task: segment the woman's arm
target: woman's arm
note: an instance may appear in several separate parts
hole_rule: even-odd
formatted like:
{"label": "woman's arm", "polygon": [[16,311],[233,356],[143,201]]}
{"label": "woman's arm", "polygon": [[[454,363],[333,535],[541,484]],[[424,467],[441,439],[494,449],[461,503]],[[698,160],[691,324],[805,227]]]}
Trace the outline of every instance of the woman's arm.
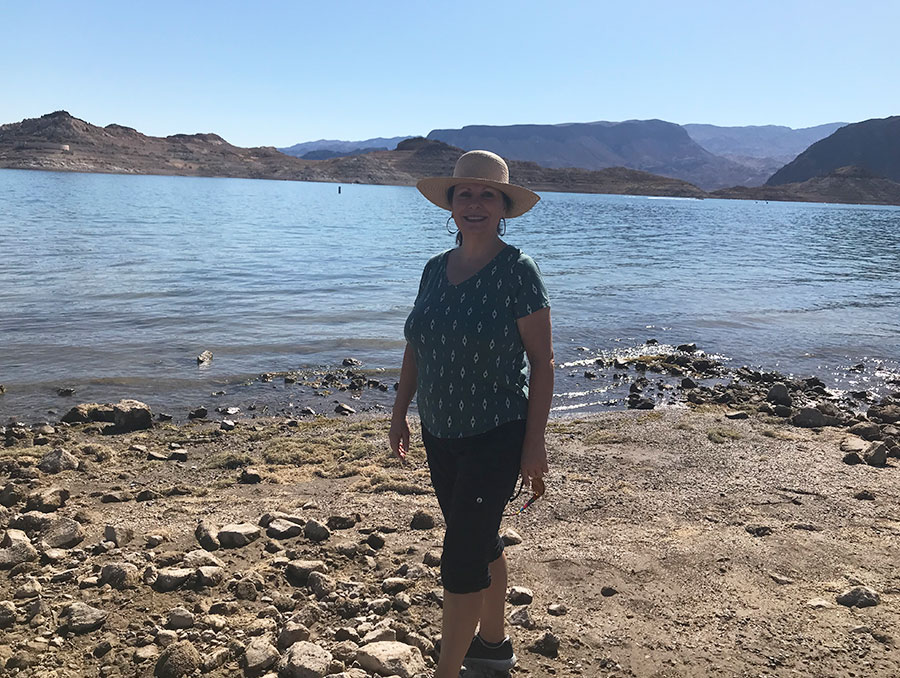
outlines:
{"label": "woman's arm", "polygon": [[407,418],[408,409],[416,390],[417,378],[417,367],[414,353],[412,347],[407,343],[403,357],[398,388],[393,408],[389,436],[390,445],[392,450],[402,461],[406,456],[409,449],[410,431]]}
{"label": "woman's arm", "polygon": [[554,379],[554,361],[550,312],[550,308],[544,308],[517,320],[518,329],[530,364],[529,395],[525,438],[523,446],[521,466],[521,474],[526,485],[530,485],[532,479],[542,477],[548,470],[545,442],[545,432],[553,393]]}

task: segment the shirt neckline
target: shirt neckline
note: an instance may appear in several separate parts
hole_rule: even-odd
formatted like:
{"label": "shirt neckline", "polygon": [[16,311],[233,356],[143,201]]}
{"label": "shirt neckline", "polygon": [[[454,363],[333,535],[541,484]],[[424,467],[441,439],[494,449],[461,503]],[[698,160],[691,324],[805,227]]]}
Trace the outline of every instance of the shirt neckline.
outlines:
{"label": "shirt neckline", "polygon": [[504,253],[515,246],[507,243],[503,248],[479,269],[463,280],[455,284],[450,281],[447,274],[447,266],[450,254],[454,249],[448,250],[444,255],[442,265],[442,277],[446,285],[452,288],[457,288],[478,277]]}

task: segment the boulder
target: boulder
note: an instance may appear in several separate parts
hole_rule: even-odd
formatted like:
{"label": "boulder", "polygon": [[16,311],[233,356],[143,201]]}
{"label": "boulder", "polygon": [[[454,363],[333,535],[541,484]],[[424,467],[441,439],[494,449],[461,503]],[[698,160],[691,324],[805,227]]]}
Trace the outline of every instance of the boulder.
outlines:
{"label": "boulder", "polygon": [[112,588],[121,590],[122,589],[137,588],[140,582],[140,574],[137,567],[131,563],[123,562],[117,563],[109,563],[103,566],[101,570],[100,579],[101,584],[109,584]]}
{"label": "boulder", "polygon": [[214,551],[219,549],[221,545],[217,537],[218,530],[211,522],[200,520],[195,529],[195,537],[202,548],[208,551]]}
{"label": "boulder", "polygon": [[27,497],[26,502],[26,511],[36,510],[45,513],[51,513],[64,506],[70,495],[69,491],[65,488],[51,487],[31,492]]}
{"label": "boulder", "polygon": [[61,448],[57,448],[45,454],[38,465],[38,468],[45,473],[54,474],[69,470],[76,470],[79,466],[79,462],[77,458],[67,451]]}
{"label": "boulder", "polygon": [[429,513],[420,509],[415,512],[410,524],[410,528],[414,530],[426,530],[434,528],[435,524],[434,517]]}
{"label": "boulder", "polygon": [[83,541],[85,537],[84,531],[81,525],[76,521],[70,518],[60,517],[53,521],[45,532],[41,535],[41,543],[44,548],[71,548]]}
{"label": "boulder", "polygon": [[278,665],[278,671],[280,678],[323,678],[328,672],[329,665],[333,659],[331,653],[317,645],[307,641],[300,641],[293,644],[282,657]]}
{"label": "boulder", "polygon": [[282,518],[276,518],[269,523],[266,529],[267,536],[274,539],[288,539],[298,536],[303,533],[303,526]]}
{"label": "boulder", "polygon": [[172,591],[185,584],[188,580],[196,571],[190,568],[163,568],[158,571],[153,585],[156,590],[162,592],[167,592]]}
{"label": "boulder", "polygon": [[125,433],[140,430],[152,428],[152,413],[150,407],[144,403],[135,400],[125,399],[113,406],[113,422],[118,433]]}
{"label": "boulder", "polygon": [[190,628],[194,626],[194,615],[188,610],[182,607],[176,607],[169,611],[166,625],[168,629],[174,629],[174,630]]}
{"label": "boulder", "polygon": [[380,641],[364,645],[358,650],[356,660],[364,670],[384,676],[397,676],[401,678],[411,678],[426,671],[426,666],[420,651],[417,647],[394,641]]}
{"label": "boulder", "polygon": [[314,572],[324,573],[328,570],[324,562],[320,560],[293,560],[286,565],[285,576],[290,583],[295,586],[305,586],[308,582],[310,575]]}
{"label": "boulder", "polygon": [[849,433],[860,437],[868,441],[873,441],[880,440],[882,436],[881,430],[877,423],[870,421],[863,421],[851,426],[848,430]]}
{"label": "boulder", "polygon": [[330,577],[320,572],[312,572],[308,578],[308,585],[312,590],[318,599],[323,599],[335,590],[336,586],[335,581]]}
{"label": "boulder", "polygon": [[206,566],[211,566],[224,568],[224,563],[218,558],[205,550],[198,549],[189,552],[183,557],[182,562],[185,567],[192,568],[198,568]]}
{"label": "boulder", "polygon": [[[307,641],[310,637],[310,632],[306,626],[298,622],[288,621],[280,633],[277,640],[277,646],[280,651],[283,651],[300,641]],[[336,641],[341,639],[336,636]]]}
{"label": "boulder", "polygon": [[252,675],[260,673],[274,664],[278,661],[280,656],[278,651],[265,636],[255,638],[248,644],[242,657],[240,662],[242,667],[245,672]]}
{"label": "boulder", "polygon": [[867,411],[867,416],[871,419],[886,424],[892,424],[900,422],[900,405],[890,403],[884,404],[885,403],[873,406]]}
{"label": "boulder", "polygon": [[558,657],[560,643],[560,639],[550,631],[547,631],[528,647],[529,650],[536,653],[550,658],[554,658]]}
{"label": "boulder", "polygon": [[132,541],[134,537],[134,532],[131,527],[123,526],[106,525],[104,529],[104,539],[107,541],[113,542],[116,546],[121,547]]}
{"label": "boulder", "polygon": [[17,613],[16,607],[14,603],[10,601],[0,601],[0,629],[12,627],[16,623]]}
{"label": "boulder", "polygon": [[860,608],[864,607],[875,606],[880,603],[880,597],[878,593],[869,587],[863,586],[856,586],[841,593],[836,599],[839,604],[849,607],[856,607]]}
{"label": "boulder", "polygon": [[0,505],[10,508],[25,500],[26,496],[26,492],[24,488],[13,483],[7,483],[0,492]]}
{"label": "boulder", "polygon": [[258,539],[261,535],[261,531],[258,526],[248,523],[226,525],[218,533],[217,538],[223,548],[237,548],[245,546]]}
{"label": "boulder", "polygon": [[67,627],[70,632],[77,634],[88,633],[96,630],[104,624],[109,613],[81,602],[74,602],[68,607],[67,616]]}
{"label": "boulder", "polygon": [[183,678],[192,674],[201,667],[201,656],[190,641],[179,641],[166,648],[159,658],[155,666],[154,674],[155,678]]}
{"label": "boulder", "polygon": [[792,399],[790,395],[786,384],[782,382],[777,382],[771,386],[766,396],[766,401],[774,404],[788,407],[792,407]]}
{"label": "boulder", "polygon": [[885,442],[878,442],[872,442],[866,450],[861,455],[867,465],[877,467],[883,467],[887,464],[888,446]]}
{"label": "boulder", "polygon": [[515,586],[510,589],[508,596],[508,602],[512,605],[529,605],[533,600],[534,596],[533,591],[525,587]]}
{"label": "boulder", "polygon": [[76,405],[72,408],[62,417],[62,421],[67,423],[114,422],[114,413],[112,405],[103,405],[96,403],[84,403]]}
{"label": "boulder", "polygon": [[304,535],[312,541],[317,542],[327,540],[331,535],[330,531],[326,526],[319,522],[311,519],[307,521],[304,527]]}

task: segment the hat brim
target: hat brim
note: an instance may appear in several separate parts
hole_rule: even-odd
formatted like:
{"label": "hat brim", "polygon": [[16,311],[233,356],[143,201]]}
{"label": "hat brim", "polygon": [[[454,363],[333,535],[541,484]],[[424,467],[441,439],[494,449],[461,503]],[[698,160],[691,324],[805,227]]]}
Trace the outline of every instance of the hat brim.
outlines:
{"label": "hat brim", "polygon": [[540,196],[528,189],[517,185],[492,181],[487,179],[474,177],[429,177],[418,180],[416,187],[425,198],[440,208],[450,211],[451,206],[447,198],[447,193],[450,187],[462,184],[477,184],[488,185],[505,194],[511,200],[511,205],[505,216],[509,218],[517,217],[529,211],[540,200]]}

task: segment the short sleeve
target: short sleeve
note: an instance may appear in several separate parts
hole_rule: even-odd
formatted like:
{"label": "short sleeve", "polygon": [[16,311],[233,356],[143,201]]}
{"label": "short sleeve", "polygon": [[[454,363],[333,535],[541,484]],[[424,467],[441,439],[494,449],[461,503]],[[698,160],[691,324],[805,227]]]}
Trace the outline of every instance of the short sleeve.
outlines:
{"label": "short sleeve", "polygon": [[422,295],[435,268],[439,257],[433,257],[426,263],[421,276],[417,294],[414,305],[417,305]]}
{"label": "short sleeve", "polygon": [[550,300],[540,270],[535,262],[529,255],[521,254],[514,267],[516,291],[513,301],[513,311],[516,319],[522,318],[542,309],[550,307]]}

